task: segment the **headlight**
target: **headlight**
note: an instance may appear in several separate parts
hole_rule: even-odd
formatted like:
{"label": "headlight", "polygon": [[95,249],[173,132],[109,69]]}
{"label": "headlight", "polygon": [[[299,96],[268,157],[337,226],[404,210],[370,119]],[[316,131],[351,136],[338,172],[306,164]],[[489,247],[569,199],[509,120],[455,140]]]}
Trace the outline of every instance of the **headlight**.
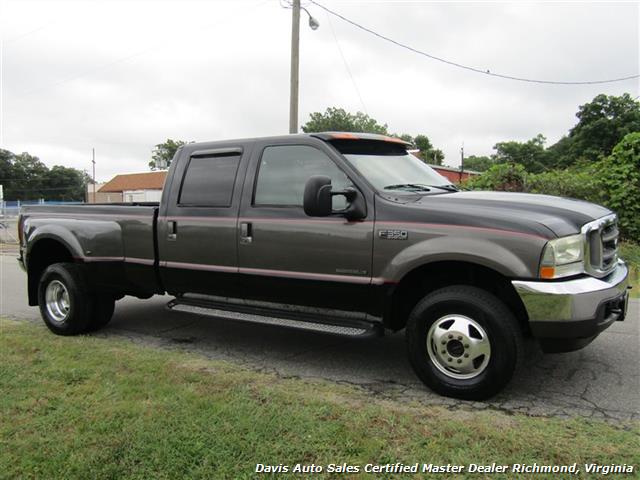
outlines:
{"label": "headlight", "polygon": [[541,278],[551,279],[564,277],[579,274],[584,272],[584,240],[582,235],[574,235],[551,240],[546,245],[543,254],[539,274]]}

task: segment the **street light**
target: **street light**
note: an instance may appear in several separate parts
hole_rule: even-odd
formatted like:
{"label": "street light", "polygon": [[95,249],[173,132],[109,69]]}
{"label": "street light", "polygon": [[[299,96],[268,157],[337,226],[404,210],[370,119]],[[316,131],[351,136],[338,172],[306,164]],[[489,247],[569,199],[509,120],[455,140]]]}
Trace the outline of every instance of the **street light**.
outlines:
{"label": "street light", "polygon": [[292,31],[291,54],[290,100],[290,108],[289,133],[294,134],[298,132],[298,108],[299,86],[299,38],[300,10],[303,9],[309,17],[309,27],[313,30],[317,30],[319,26],[319,22],[308,11],[308,10],[300,5],[300,0],[293,0],[292,5]]}
{"label": "street light", "polygon": [[311,15],[306,8],[302,7],[301,7],[307,14],[309,16],[308,23],[310,28],[314,31],[318,29],[320,25],[318,20]]}

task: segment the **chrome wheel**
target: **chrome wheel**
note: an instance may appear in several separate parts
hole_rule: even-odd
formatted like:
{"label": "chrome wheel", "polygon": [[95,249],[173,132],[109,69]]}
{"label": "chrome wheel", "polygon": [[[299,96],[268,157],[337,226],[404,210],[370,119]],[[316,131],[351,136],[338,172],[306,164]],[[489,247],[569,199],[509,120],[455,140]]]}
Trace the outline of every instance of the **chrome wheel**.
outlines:
{"label": "chrome wheel", "polygon": [[69,314],[70,306],[69,295],[66,286],[58,280],[53,280],[46,286],[45,296],[46,308],[51,320],[57,323],[61,323],[65,321]]}
{"label": "chrome wheel", "polygon": [[434,322],[427,334],[427,349],[430,360],[443,374],[456,379],[470,379],[476,377],[484,371],[489,363],[491,352],[491,347],[487,333],[479,323],[472,319],[463,315],[452,314],[440,318]]}

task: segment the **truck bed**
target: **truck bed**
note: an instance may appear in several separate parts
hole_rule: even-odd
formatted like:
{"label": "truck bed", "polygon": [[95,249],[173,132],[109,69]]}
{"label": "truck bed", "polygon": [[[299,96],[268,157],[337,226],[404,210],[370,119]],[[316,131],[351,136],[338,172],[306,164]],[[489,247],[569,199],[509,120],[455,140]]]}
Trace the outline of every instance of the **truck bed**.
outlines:
{"label": "truck bed", "polygon": [[100,282],[105,289],[119,284],[121,290],[123,279],[127,284],[127,291],[135,293],[152,293],[160,290],[156,269],[157,263],[156,223],[158,211],[158,203],[91,204],[46,206],[26,206],[22,208],[20,220],[27,245],[37,246],[40,240],[45,240],[49,237],[56,238],[64,242],[74,261],[89,264],[93,273],[99,278],[105,280]]}

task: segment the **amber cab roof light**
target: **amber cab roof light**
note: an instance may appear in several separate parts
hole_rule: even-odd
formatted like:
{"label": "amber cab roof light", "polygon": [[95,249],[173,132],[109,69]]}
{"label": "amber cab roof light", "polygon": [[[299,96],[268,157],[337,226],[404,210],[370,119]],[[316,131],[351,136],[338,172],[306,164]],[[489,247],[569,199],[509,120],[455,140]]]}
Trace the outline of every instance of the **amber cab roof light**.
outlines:
{"label": "amber cab roof light", "polygon": [[378,141],[395,143],[407,146],[408,147],[414,147],[411,143],[405,141],[399,138],[393,137],[386,135],[368,133],[354,132],[321,132],[310,134],[313,136],[326,141],[337,140],[361,140]]}

